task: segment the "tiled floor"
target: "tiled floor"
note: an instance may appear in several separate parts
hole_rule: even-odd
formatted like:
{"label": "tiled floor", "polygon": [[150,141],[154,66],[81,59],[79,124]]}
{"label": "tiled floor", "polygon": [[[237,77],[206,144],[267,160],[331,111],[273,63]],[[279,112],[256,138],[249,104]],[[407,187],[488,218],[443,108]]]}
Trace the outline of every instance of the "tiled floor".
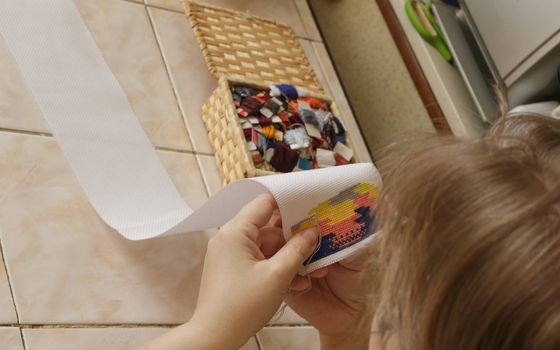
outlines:
{"label": "tiled floor", "polygon": [[0,327],[0,348],[4,350],[24,350],[21,333],[20,329],[16,327]]}
{"label": "tiled floor", "polygon": [[[92,349],[109,348],[130,349],[189,318],[194,308],[206,244],[211,231],[135,242],[125,240],[102,222],[87,201],[24,83],[11,56],[0,38],[0,75],[5,83],[0,84],[0,241],[2,252],[0,263],[0,348],[11,350]],[[216,81],[209,75],[195,38],[178,0],[109,0],[76,0],[77,6],[109,65],[127,94],[133,108],[178,189],[191,206],[197,207],[222,186],[199,111],[201,105],[216,86]],[[333,95],[346,119],[350,133],[359,135],[349,107],[305,0],[208,0],[213,4],[242,10],[286,22],[293,26],[313,66],[326,90]],[[287,310],[247,344],[244,350],[318,349],[317,333],[292,311]],[[369,159],[363,140],[354,140],[357,153],[365,160]]]}

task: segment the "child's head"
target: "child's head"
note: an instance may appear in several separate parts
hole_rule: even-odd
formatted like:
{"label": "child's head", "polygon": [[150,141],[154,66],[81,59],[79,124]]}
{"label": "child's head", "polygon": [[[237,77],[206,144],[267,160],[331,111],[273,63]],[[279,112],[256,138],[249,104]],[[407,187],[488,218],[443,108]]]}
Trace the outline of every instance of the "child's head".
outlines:
{"label": "child's head", "polygon": [[451,137],[431,138],[413,142],[412,146],[393,154],[381,168],[384,178],[384,192],[378,210],[378,227],[384,231],[380,236],[379,278],[376,282],[376,319],[380,330],[397,339],[400,349],[436,350],[441,349],[560,349],[560,122],[542,116],[510,116],[496,124],[487,136],[481,140],[467,141]]}

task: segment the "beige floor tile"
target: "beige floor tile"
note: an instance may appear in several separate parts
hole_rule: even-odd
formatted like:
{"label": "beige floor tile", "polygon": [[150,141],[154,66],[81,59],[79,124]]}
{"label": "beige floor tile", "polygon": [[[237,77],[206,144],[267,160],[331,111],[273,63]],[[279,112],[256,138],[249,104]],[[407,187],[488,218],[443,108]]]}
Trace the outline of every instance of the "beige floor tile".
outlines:
{"label": "beige floor tile", "polygon": [[0,257],[0,324],[13,324],[17,323],[17,319],[14,306],[13,300],[11,295],[9,283],[4,264],[3,260]]}
{"label": "beige floor tile", "polygon": [[13,129],[40,132],[49,132],[49,129],[40,112],[33,98],[29,92],[12,56],[5,43],[0,35],[0,75],[2,78],[2,84],[0,84],[0,128]]}
{"label": "beige floor tile", "polygon": [[320,350],[319,336],[318,332],[312,327],[266,327],[258,333],[258,336],[262,349],[267,350],[298,350],[302,349],[309,350]]}
{"label": "beige floor tile", "polygon": [[[161,147],[185,150],[192,149],[186,129],[177,105],[167,73],[144,6],[125,1],[105,0],[77,0],[76,4],[95,40],[111,69],[125,91],[132,107],[153,144]],[[0,45],[0,75],[9,81],[0,85],[0,128],[42,132],[49,132],[48,127],[23,81],[14,60],[1,40]]]}
{"label": "beige floor tile", "polygon": [[[309,36],[300,17],[295,4],[292,0],[269,0],[265,1],[261,0],[198,0],[198,2],[205,3],[212,5],[250,13],[254,15],[278,21],[290,25],[293,29],[297,36],[304,37]],[[151,5],[182,12],[184,11],[181,0],[147,0],[148,5]]]}
{"label": "beige floor tile", "polygon": [[107,349],[132,350],[169,330],[166,328],[73,328],[39,328],[37,329],[24,329],[23,332],[26,345],[26,350],[75,350],[73,349],[88,350]]}
{"label": "beige floor tile", "polygon": [[260,350],[255,337],[254,339],[254,337],[250,339],[240,350]]}
{"label": "beige floor tile", "polygon": [[356,153],[362,162],[368,162],[372,160],[367,147],[361,135],[360,130],[348,101],[331,60],[324,44],[315,42],[312,43],[312,44],[322,70],[328,83],[331,94],[341,112],[344,117],[345,125],[352,138],[353,145]]}
{"label": "beige floor tile", "polygon": [[[22,323],[104,323],[179,323],[188,319],[192,313],[198,292],[199,282],[207,241],[207,233],[199,232],[140,241],[128,241],[104,224],[91,207],[70,170],[54,139],[50,137],[34,136],[11,133],[0,133],[0,232],[20,318]],[[194,155],[174,152],[160,151],[159,156],[175,184],[188,203],[196,209],[207,199],[206,190]]]}
{"label": "beige floor tile", "polygon": [[273,325],[304,325],[309,323],[301,317],[294,311],[289,307],[284,307],[284,304],[279,311],[271,320],[268,324]]}
{"label": "beige floor tile", "polygon": [[145,7],[128,2],[109,0],[78,0],[77,5],[87,25],[94,37],[109,65],[126,92],[133,108],[147,133],[155,145],[175,149],[192,149],[161,55]]}
{"label": "beige floor tile", "polygon": [[[184,11],[184,8],[182,4],[182,0],[145,0],[147,5],[152,6],[159,7],[170,10],[182,12]],[[206,2],[204,1],[200,1],[200,0],[196,2]]]}
{"label": "beige floor tile", "polygon": [[214,194],[223,187],[223,185],[216,162],[215,156],[197,155],[199,161],[202,174],[209,194]]}
{"label": "beige floor tile", "polygon": [[294,0],[296,6],[307,34],[307,38],[318,41],[322,41],[322,38],[315,21],[312,13],[308,5],[307,0]]}
{"label": "beige floor tile", "polygon": [[[111,349],[128,350],[132,350],[169,330],[165,328],[83,328],[79,329],[73,328],[44,329],[24,329],[24,335],[27,350],[72,350],[76,349],[85,350]],[[241,350],[258,350],[258,345],[253,337]]]}
{"label": "beige floor tile", "polygon": [[[152,6],[159,7],[170,10],[182,12],[184,11],[183,5],[182,4],[182,0],[145,0],[147,4],[147,5]],[[204,2],[202,1],[197,1],[200,2]]]}
{"label": "beige floor tile", "polygon": [[23,343],[21,339],[21,336],[19,328],[13,327],[0,327],[0,349],[5,350],[24,350]]}
{"label": "beige floor tile", "polygon": [[160,43],[165,61],[171,74],[171,79],[177,93],[179,101],[192,141],[197,152],[212,153],[206,130],[200,115],[201,107],[217,86],[216,80],[210,76],[204,59],[191,27],[184,14],[151,8],[149,12],[153,19],[156,35]]}

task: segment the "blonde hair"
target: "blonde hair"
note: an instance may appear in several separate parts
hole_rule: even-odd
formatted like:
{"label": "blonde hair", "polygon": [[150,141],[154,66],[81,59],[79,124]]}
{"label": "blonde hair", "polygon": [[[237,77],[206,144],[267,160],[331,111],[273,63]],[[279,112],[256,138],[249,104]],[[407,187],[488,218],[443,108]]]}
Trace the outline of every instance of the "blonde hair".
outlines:
{"label": "blonde hair", "polygon": [[560,349],[560,121],[533,115],[514,115],[500,120],[483,139],[472,141],[461,140],[452,136],[423,138],[410,141],[379,164],[384,180],[384,188],[377,211],[377,225],[382,231],[379,238],[380,252],[375,262],[376,272],[374,303],[377,326],[386,339],[394,335],[400,349],[412,350],[467,349]]}

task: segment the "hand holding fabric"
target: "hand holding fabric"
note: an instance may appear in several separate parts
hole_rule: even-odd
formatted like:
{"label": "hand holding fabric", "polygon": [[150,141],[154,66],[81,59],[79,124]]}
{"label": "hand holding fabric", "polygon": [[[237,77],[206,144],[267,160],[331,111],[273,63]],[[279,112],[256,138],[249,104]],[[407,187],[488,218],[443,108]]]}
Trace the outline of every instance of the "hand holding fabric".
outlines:
{"label": "hand holding fabric", "polygon": [[157,339],[144,349],[238,349],[270,320],[281,304],[291,285],[303,277],[296,275],[304,262],[313,252],[317,243],[317,233],[312,230],[306,231],[291,238],[287,243],[283,244],[281,228],[271,223],[277,205],[272,195],[266,194],[258,197],[241,209],[237,216],[222,227],[209,243],[205,261],[197,307],[190,321]]}
{"label": "hand holding fabric", "polygon": [[303,289],[307,287],[306,291],[302,293],[292,293],[286,297],[286,301],[289,306],[318,330],[321,336],[321,349],[325,350],[332,349],[367,349],[371,331],[372,316],[368,308],[370,294],[368,289],[369,285],[367,281],[368,260],[372,259],[374,246],[370,245],[363,248],[354,255],[348,258],[330,266],[324,270],[322,278],[316,278],[312,280],[312,285],[299,286],[295,289]]}

